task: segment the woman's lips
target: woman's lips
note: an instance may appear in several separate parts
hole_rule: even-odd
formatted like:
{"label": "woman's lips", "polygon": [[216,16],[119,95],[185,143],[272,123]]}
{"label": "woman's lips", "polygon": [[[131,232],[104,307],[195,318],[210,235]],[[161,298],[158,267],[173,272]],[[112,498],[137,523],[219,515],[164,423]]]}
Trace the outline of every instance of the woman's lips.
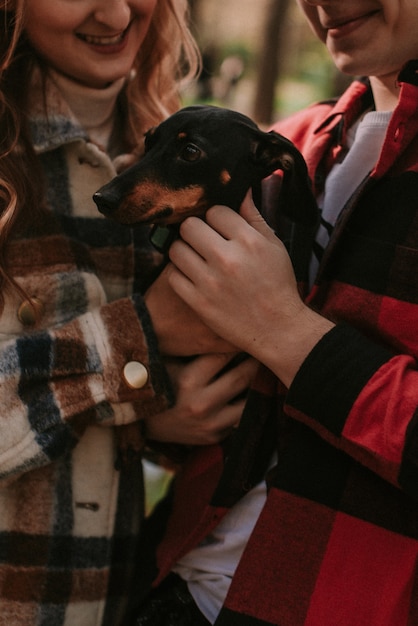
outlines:
{"label": "woman's lips", "polygon": [[115,53],[123,49],[126,43],[126,37],[132,23],[131,21],[126,29],[120,33],[110,36],[99,36],[82,33],[76,33],[77,38],[96,50],[103,53]]}

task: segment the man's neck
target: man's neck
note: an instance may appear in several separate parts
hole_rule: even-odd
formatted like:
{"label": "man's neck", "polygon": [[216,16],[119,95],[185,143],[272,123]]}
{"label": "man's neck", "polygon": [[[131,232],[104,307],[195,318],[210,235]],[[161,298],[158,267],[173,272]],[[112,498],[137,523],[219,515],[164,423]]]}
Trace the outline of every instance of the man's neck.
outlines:
{"label": "man's neck", "polygon": [[370,77],[370,81],[374,97],[375,105],[377,111],[393,111],[397,105],[399,97],[400,88],[397,80],[398,72],[384,76],[374,77]]}

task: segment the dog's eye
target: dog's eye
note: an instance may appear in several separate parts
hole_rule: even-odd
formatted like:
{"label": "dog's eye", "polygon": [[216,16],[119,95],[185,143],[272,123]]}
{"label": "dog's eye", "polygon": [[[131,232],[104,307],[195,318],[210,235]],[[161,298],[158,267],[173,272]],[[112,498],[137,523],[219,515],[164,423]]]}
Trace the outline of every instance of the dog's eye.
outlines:
{"label": "dog's eye", "polygon": [[180,158],[188,162],[193,162],[199,160],[202,154],[202,152],[196,145],[192,144],[186,144],[182,149],[180,153]]}

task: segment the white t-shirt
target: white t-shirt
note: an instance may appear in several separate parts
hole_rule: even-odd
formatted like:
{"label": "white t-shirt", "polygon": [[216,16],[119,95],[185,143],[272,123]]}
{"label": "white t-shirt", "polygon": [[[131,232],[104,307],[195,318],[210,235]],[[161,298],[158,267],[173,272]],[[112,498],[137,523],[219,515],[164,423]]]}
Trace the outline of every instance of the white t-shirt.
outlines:
{"label": "white t-shirt", "polygon": [[213,624],[221,608],[227,594],[232,578],[245,546],[266,500],[266,485],[263,481],[246,494],[224,517],[216,528],[201,544],[181,558],[173,570],[188,582],[189,590],[200,610],[209,622]]}
{"label": "white t-shirt", "polygon": [[324,194],[316,200],[321,208],[321,222],[316,237],[315,249],[310,268],[310,284],[312,285],[318,269],[321,253],[327,245],[334,226],[340,212],[353,193],[373,168],[378,159],[392,112],[388,111],[380,112],[373,111],[364,115],[362,119],[350,128],[347,134],[347,151],[342,161],[334,165],[326,180]]}

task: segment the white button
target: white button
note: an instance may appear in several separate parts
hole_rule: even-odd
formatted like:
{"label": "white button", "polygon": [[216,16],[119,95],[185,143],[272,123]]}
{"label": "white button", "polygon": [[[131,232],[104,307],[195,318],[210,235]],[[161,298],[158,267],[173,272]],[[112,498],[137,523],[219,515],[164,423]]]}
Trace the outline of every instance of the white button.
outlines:
{"label": "white button", "polygon": [[134,389],[140,389],[145,386],[148,380],[148,372],[146,368],[142,363],[135,361],[131,361],[126,364],[123,370],[123,374],[126,384],[130,387]]}

